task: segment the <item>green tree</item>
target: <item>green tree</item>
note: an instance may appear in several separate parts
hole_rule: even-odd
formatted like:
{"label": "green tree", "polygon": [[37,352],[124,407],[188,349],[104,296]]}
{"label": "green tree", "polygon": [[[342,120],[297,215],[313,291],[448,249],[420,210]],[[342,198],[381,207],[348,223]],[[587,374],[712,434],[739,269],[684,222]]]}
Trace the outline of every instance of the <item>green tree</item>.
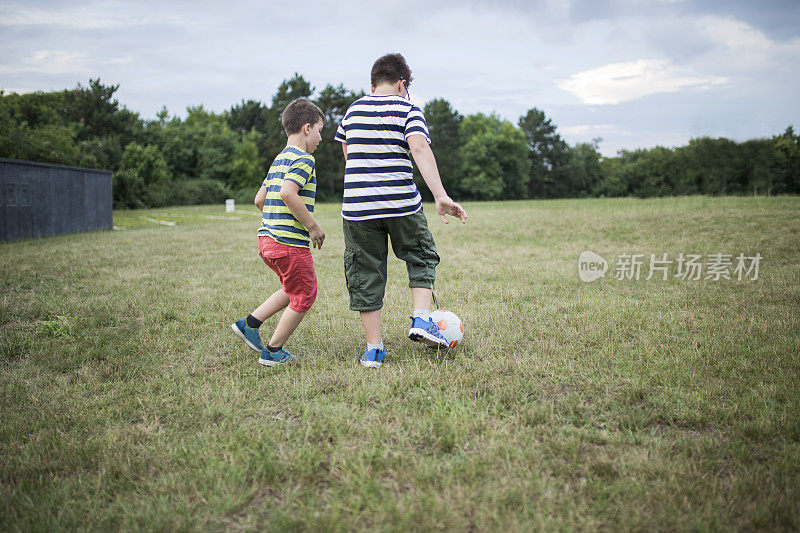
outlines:
{"label": "green tree", "polygon": [[166,163],[160,150],[157,146],[151,145],[144,147],[136,143],[130,143],[126,148],[122,157],[119,170],[114,173],[113,186],[113,198],[115,207],[122,208],[137,208],[149,206],[160,206],[169,204],[174,184]]}
{"label": "green tree", "polygon": [[170,181],[172,177],[168,169],[165,161],[160,149],[156,146],[151,145],[144,147],[135,143],[130,143],[125,149],[120,166],[120,170],[128,170],[137,174],[147,186],[166,181]]}
{"label": "green tree", "polygon": [[63,92],[49,93],[39,92],[20,94],[13,93],[7,94],[0,92],[0,113],[13,123],[19,125],[24,124],[31,128],[35,128],[47,125],[55,125],[66,126],[71,123],[66,117],[64,111],[66,106]]}
{"label": "green tree", "polygon": [[567,186],[559,178],[559,167],[565,163],[569,156],[569,148],[567,144],[558,133],[556,127],[543,111],[533,107],[523,116],[519,120],[519,126],[526,138],[530,163],[529,197],[562,197],[572,195]]}
{"label": "green tree", "polygon": [[602,171],[602,176],[599,182],[597,182],[593,190],[593,195],[603,197],[607,196],[614,197],[628,196],[631,194],[630,181],[630,172],[623,162],[624,152],[621,152],[618,157],[603,159],[600,163]]}
{"label": "green tree", "polygon": [[176,180],[186,180],[195,176],[198,166],[198,152],[197,148],[202,142],[202,132],[196,128],[192,129],[186,127],[180,117],[174,116],[162,126],[151,123],[148,131],[152,138],[157,138],[170,171]]}
{"label": "green tree", "polygon": [[239,137],[229,128],[225,117],[205,110],[202,105],[187,108],[187,117],[183,122],[177,116],[166,123],[159,134],[163,140],[163,151],[168,167],[177,180],[198,179],[211,179],[227,182],[231,175],[231,164]]}
{"label": "green tree", "polygon": [[243,98],[241,103],[231,107],[226,116],[229,127],[235,132],[241,135],[245,135],[254,130],[258,132],[265,132],[266,113],[268,108],[259,101],[248,99],[246,102]]}
{"label": "green tree", "polygon": [[[83,166],[93,166],[99,168],[112,170],[118,168],[123,152],[123,148],[120,143],[119,138],[115,136],[109,137],[93,138],[82,141],[78,144],[78,148]],[[88,165],[89,160],[94,163]]]}
{"label": "green tree", "polygon": [[668,196],[676,193],[676,184],[681,182],[681,175],[683,168],[680,160],[671,149],[659,146],[645,151],[632,167],[632,177],[633,193],[641,197]]}
{"label": "green tree", "polygon": [[[775,175],[775,171],[773,167],[773,147],[770,139],[752,139],[736,145],[737,160],[735,172],[730,181],[730,192],[738,194],[766,194],[771,190]],[[678,148],[676,152],[682,149]]]}
{"label": "green tree", "polygon": [[169,111],[167,110],[166,106],[162,106],[161,110],[157,113],[155,119],[143,122],[143,128],[138,137],[137,142],[142,145],[158,145],[163,151],[166,143],[167,129],[171,127],[174,129],[179,128],[180,120],[178,117],[170,117]]}
{"label": "green tree", "polygon": [[63,107],[63,95],[59,93],[46,93],[38,92],[22,95],[13,93],[8,95],[0,94],[0,157],[68,165],[94,166],[96,159],[90,155],[84,156],[81,152],[78,140],[80,125],[67,122],[58,110]]}
{"label": "green tree", "polygon": [[714,139],[707,137],[702,137],[689,140],[688,146],[677,149],[685,156],[685,166],[687,174],[687,183],[692,184],[695,191],[702,194],[722,195],[739,192],[739,187],[732,179],[736,174],[739,156],[739,151],[736,143],[728,139],[722,138]]}
{"label": "green tree", "polygon": [[264,144],[262,154],[267,161],[271,161],[284,147],[286,143],[286,137],[280,120],[282,112],[289,103],[295,99],[301,97],[310,98],[314,90],[310,83],[296,72],[292,78],[282,81],[273,97],[270,107],[265,111],[264,132]]}
{"label": "green tree", "polygon": [[122,157],[123,147],[140,136],[144,126],[138,115],[120,107],[113,95],[119,86],[105,86],[98,80],[91,80],[87,88],[80,85],[74,89],[48,93],[39,92],[21,95],[3,95],[0,99],[0,114],[10,120],[9,129],[4,128],[5,135],[0,133],[0,143],[17,144],[23,147],[16,150],[22,157],[39,161],[67,164],[76,164],[116,169]]}
{"label": "green tree", "polygon": [[296,72],[293,77],[287,80],[282,81],[273,97],[270,109],[278,112],[278,116],[289,103],[297,98],[301,97],[310,98],[314,91],[314,88],[304,77]]}
{"label": "green tree", "polygon": [[82,140],[92,137],[101,137],[109,134],[132,133],[131,128],[135,128],[134,123],[138,120],[137,116],[124,108],[120,109],[118,101],[112,96],[119,89],[119,85],[103,85],[99,79],[90,79],[88,86],[83,86],[79,83],[75,89],[64,91],[64,98],[66,118],[71,122],[81,124],[80,138]]}
{"label": "green tree", "polygon": [[8,130],[4,131],[3,139],[0,143],[0,153],[2,157],[66,165],[72,165],[92,167],[96,165],[96,160],[92,157],[84,157],[76,140],[77,133],[75,127],[54,125],[47,125],[35,128],[30,128],[26,125],[14,125]]}
{"label": "green tree", "polygon": [[[256,164],[263,173],[275,154],[271,152],[275,142],[270,136],[279,136],[280,132],[274,127],[270,130],[267,126],[267,121],[270,117],[268,107],[259,101],[250,99],[245,101],[244,98],[240,104],[233,106],[226,115],[229,127],[243,139],[247,138],[251,142],[255,143],[257,153]],[[248,154],[248,159],[252,156]]]}
{"label": "green tree", "polygon": [[767,192],[800,194],[800,135],[794,133],[793,127],[789,126],[783,134],[772,139],[773,146],[774,170],[774,191]]}
{"label": "green tree", "polygon": [[585,197],[591,195],[603,176],[603,170],[600,164],[600,155],[597,151],[600,139],[595,139],[590,143],[579,143],[574,148],[570,148],[565,163],[559,168],[559,173],[564,181],[568,184],[569,196],[574,197]]}
{"label": "green tree", "polygon": [[[461,156],[459,152],[462,143],[461,130],[461,125],[463,118],[451,105],[446,99],[435,99],[428,102],[423,110],[431,138],[431,148],[435,156],[440,175],[444,186],[450,196],[457,198],[464,194]],[[426,196],[430,196],[429,190],[425,189]]]}
{"label": "green tree", "polygon": [[517,199],[526,197],[528,180],[530,175],[530,161],[527,156],[528,147],[523,132],[507,121],[503,121],[494,115],[487,116],[479,113],[465,118],[462,123],[461,134],[464,142],[461,148],[463,176],[462,184],[464,193],[477,200]]}
{"label": "green tree", "polygon": [[236,144],[239,138],[228,126],[224,116],[208,112],[201,106],[187,108],[188,116],[184,123],[187,129],[192,130],[201,137],[201,141],[197,147],[198,157],[198,165],[195,176],[201,179],[212,179],[225,182],[230,178],[232,162]]}
{"label": "green tree", "polygon": [[146,190],[142,178],[131,170],[118,170],[112,174],[112,189],[113,207],[116,209],[133,209],[146,207],[145,198],[145,194]]}
{"label": "green tree", "polygon": [[231,168],[231,176],[228,184],[234,189],[238,190],[247,188],[252,189],[257,189],[262,181],[266,173],[258,152],[257,141],[259,137],[254,128],[246,134],[242,135],[241,141],[236,146]]}
{"label": "green tree", "polygon": [[61,112],[67,122],[78,125],[78,141],[82,141],[82,146],[88,151],[105,167],[115,169],[120,163],[123,147],[140,137],[144,125],[138,115],[121,106],[113,94],[119,89],[119,85],[103,85],[99,79],[89,79],[89,86],[83,86],[79,83],[75,89],[63,91],[63,108]]}

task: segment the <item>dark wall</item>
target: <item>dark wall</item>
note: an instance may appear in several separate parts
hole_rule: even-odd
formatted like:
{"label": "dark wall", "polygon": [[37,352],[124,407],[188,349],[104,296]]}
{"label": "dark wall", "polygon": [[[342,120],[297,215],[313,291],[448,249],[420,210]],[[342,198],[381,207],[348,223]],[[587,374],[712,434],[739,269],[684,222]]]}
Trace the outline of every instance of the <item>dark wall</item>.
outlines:
{"label": "dark wall", "polygon": [[112,171],[72,167],[0,158],[0,241],[4,241],[86,231],[111,229],[113,221],[112,202]]}

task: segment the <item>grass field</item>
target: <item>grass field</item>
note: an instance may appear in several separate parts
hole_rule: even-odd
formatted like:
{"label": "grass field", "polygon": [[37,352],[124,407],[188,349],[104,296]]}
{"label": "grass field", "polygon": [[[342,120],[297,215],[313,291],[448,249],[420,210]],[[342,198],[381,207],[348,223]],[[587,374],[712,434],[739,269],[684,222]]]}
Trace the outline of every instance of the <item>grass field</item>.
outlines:
{"label": "grass field", "polygon": [[[126,229],[0,244],[0,530],[404,530],[733,530],[800,529],[800,198],[689,198],[468,203],[469,223],[443,225],[426,209],[441,257],[436,289],[442,306],[455,310],[466,324],[465,344],[447,354],[431,354],[405,337],[411,305],[404,265],[392,257],[384,314],[385,366],[377,371],[358,365],[364,342],[357,314],[348,310],[342,263],[343,240],[337,205],[318,206],[318,217],[328,237],[315,259],[320,285],[318,301],[287,346],[300,356],[296,366],[267,368],[231,332],[229,323],[247,314],[279,285],[255,253],[257,217],[244,212],[226,221],[221,205],[115,213],[115,224]],[[644,280],[614,280],[614,257],[635,253],[762,255],[758,280]],[[587,284],[578,278],[578,256],[588,248],[608,259],[612,269],[603,279]],[[177,222],[171,228],[142,218]]]}

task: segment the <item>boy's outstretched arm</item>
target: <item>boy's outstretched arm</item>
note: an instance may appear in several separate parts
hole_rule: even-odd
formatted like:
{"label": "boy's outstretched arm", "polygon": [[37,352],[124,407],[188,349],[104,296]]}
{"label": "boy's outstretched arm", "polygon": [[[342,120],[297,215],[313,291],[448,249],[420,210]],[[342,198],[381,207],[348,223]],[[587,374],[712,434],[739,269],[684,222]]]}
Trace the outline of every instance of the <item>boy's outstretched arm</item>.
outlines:
{"label": "boy's outstretched arm", "polygon": [[280,191],[280,197],[289,209],[292,214],[299,222],[305,226],[308,231],[312,246],[321,249],[323,243],[325,238],[325,233],[308,210],[299,194],[300,186],[292,180],[285,179]]}
{"label": "boy's outstretched arm", "polygon": [[446,214],[460,219],[462,223],[466,223],[467,216],[466,212],[461,205],[453,201],[447,194],[441,181],[434,155],[425,137],[421,135],[413,135],[408,138],[408,143],[415,162],[423,178],[434,197],[436,202],[436,210],[442,221],[447,224]]}

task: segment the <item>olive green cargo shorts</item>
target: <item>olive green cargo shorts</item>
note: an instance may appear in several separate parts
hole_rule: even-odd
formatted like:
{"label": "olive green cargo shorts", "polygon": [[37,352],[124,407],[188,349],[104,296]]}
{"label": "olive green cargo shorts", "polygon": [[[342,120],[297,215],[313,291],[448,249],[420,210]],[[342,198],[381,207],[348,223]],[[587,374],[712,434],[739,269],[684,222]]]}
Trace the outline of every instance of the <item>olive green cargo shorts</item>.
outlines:
{"label": "olive green cargo shorts", "polygon": [[347,288],[350,296],[350,309],[356,311],[374,311],[382,308],[387,278],[387,264],[388,254],[387,237],[391,238],[391,245],[395,256],[406,263],[409,279],[409,287],[433,288],[435,277],[435,268],[440,261],[433,238],[428,228],[426,216],[420,211],[412,215],[359,221],[343,220],[343,228],[345,244],[344,261],[344,269]]}

